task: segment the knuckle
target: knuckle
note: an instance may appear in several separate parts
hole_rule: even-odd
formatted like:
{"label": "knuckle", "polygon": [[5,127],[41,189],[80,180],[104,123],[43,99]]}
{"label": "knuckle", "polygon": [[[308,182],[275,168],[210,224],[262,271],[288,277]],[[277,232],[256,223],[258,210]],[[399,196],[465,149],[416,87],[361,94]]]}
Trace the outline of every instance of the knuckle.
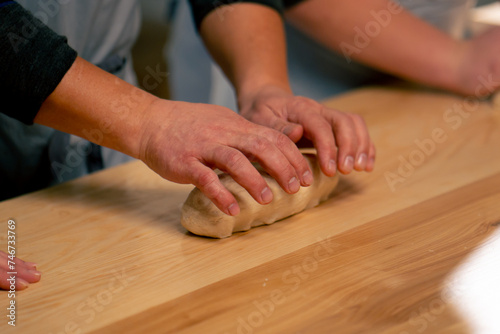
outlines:
{"label": "knuckle", "polygon": [[325,119],[322,117],[318,116],[316,124],[316,131],[320,131],[333,133],[333,129],[331,124]]}
{"label": "knuckle", "polygon": [[219,186],[218,185],[218,178],[215,174],[206,172],[208,173],[202,173],[199,177],[199,182],[198,186],[202,191],[208,198],[213,199],[217,198],[221,192],[221,190]]}
{"label": "knuckle", "polygon": [[239,151],[231,151],[227,153],[226,154],[225,161],[225,165],[231,170],[237,170],[241,168],[244,163],[246,159]]}
{"label": "knuckle", "polygon": [[284,164],[281,166],[277,169],[278,174],[277,174],[279,178],[281,178],[283,182],[287,182],[295,175],[295,171],[291,165],[287,164]]}
{"label": "knuckle", "polygon": [[360,115],[358,114],[353,113],[349,114],[349,115],[353,121],[358,122],[364,122],[364,118]]}
{"label": "knuckle", "polygon": [[289,147],[291,142],[289,138],[285,135],[281,133],[277,133],[276,136],[275,143],[278,148],[282,150],[285,149]]}
{"label": "knuckle", "polygon": [[356,133],[352,120],[348,119],[345,120],[345,121],[340,127],[336,128],[336,133],[340,140],[344,142],[356,141],[358,136]]}
{"label": "knuckle", "polygon": [[258,136],[256,136],[251,138],[251,145],[250,143],[251,151],[254,152],[262,152],[267,150],[270,148],[271,144],[270,142],[262,137]]}
{"label": "knuckle", "polygon": [[342,140],[339,140],[339,150],[345,152],[350,155],[354,154],[356,152],[358,145],[358,140],[356,136],[352,135],[352,136],[347,135],[342,138]]}
{"label": "knuckle", "polygon": [[300,109],[307,108],[317,108],[319,104],[313,100],[310,99],[302,96],[296,96],[291,104],[295,107]]}
{"label": "knuckle", "polygon": [[345,117],[345,113],[341,112],[336,109],[330,108],[324,105],[320,105],[320,114],[327,119],[331,121],[332,120],[336,120],[339,118]]}
{"label": "knuckle", "polygon": [[208,171],[203,171],[198,173],[194,178],[197,185],[202,188],[206,188],[215,183],[218,178],[215,173],[213,173],[207,170]]}
{"label": "knuckle", "polygon": [[252,196],[259,194],[259,191],[268,185],[266,183],[262,177],[257,171],[255,174],[251,174],[248,176],[252,175],[252,177],[247,178],[246,182],[240,185],[246,189]]}
{"label": "knuckle", "polygon": [[354,117],[350,115],[349,116],[345,115],[343,115],[341,119],[344,123],[344,127],[345,126],[352,130],[355,128],[356,121]]}
{"label": "knuckle", "polygon": [[356,134],[356,140],[355,142],[357,147],[359,151],[368,151],[370,147],[370,141],[368,137],[363,135]]}
{"label": "knuckle", "polygon": [[333,109],[328,107],[324,105],[320,105],[320,109],[322,114],[325,115],[331,113],[335,113],[333,114],[340,113],[335,109]]}

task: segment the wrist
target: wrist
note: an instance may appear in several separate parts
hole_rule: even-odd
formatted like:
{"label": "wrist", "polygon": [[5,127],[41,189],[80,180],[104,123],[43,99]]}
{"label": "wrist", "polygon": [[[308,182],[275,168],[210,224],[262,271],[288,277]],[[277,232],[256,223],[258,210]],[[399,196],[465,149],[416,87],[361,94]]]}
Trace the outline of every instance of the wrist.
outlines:
{"label": "wrist", "polygon": [[[171,133],[173,121],[172,117],[175,117],[176,112],[175,109],[179,109],[178,105],[184,103],[182,102],[172,101],[154,97],[146,107],[144,110],[140,126],[139,125],[140,132],[135,143],[136,155],[135,157],[145,162],[149,161],[150,155],[149,151],[151,147],[154,147],[159,138],[163,138],[165,133]],[[182,113],[182,109],[177,111],[178,113]]]}
{"label": "wrist", "polygon": [[260,97],[268,95],[268,96],[277,95],[291,95],[293,94],[288,82],[276,82],[268,81],[260,84],[248,86],[243,88],[237,92],[237,99],[239,110],[242,111],[251,107],[256,100]]}
{"label": "wrist", "polygon": [[444,89],[463,94],[467,94],[468,92],[466,87],[467,85],[465,71],[465,66],[467,63],[467,54],[471,44],[467,41],[454,41],[453,45],[449,48],[446,59],[442,59],[442,63],[440,64],[440,68],[436,68],[436,82],[432,84],[438,87]]}

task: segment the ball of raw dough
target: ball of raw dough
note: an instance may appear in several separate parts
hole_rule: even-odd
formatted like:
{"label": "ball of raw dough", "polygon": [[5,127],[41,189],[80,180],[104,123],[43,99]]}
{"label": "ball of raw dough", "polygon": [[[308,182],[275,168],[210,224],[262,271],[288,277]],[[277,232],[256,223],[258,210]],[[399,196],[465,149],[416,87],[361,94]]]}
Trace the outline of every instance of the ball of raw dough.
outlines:
{"label": "ball of raw dough", "polygon": [[328,198],[338,183],[338,176],[328,177],[321,172],[316,155],[310,154],[303,154],[310,165],[313,173],[314,183],[308,187],[303,187],[296,193],[292,195],[285,192],[274,179],[270,176],[258,165],[257,168],[269,186],[274,196],[273,201],[266,205],[262,205],[255,201],[248,192],[227,174],[223,174],[219,176],[222,183],[235,197],[240,207],[240,213],[236,216],[229,216],[218,209],[199,189],[195,188],[189,195],[182,208],[181,222],[184,227],[191,232],[198,235],[219,238],[230,237],[234,232],[250,230],[250,228],[266,224],[271,224],[279,220],[290,216],[317,205]]}

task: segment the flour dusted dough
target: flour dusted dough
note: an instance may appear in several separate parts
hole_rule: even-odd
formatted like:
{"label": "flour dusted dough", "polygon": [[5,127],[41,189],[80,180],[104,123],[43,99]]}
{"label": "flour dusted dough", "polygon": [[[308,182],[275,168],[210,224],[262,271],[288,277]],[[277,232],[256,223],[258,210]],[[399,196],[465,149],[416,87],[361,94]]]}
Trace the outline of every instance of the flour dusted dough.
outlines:
{"label": "flour dusted dough", "polygon": [[250,228],[266,224],[271,224],[279,220],[290,216],[317,205],[328,198],[338,183],[338,176],[328,177],[321,172],[315,154],[303,154],[311,167],[314,178],[314,184],[308,187],[303,187],[296,193],[292,195],[286,193],[275,180],[258,166],[257,167],[269,186],[274,196],[273,201],[266,205],[261,205],[254,200],[243,187],[238,184],[227,173],[219,176],[222,183],[235,197],[240,207],[240,213],[236,216],[229,216],[221,212],[197,187],[190,193],[182,208],[181,224],[191,232],[198,235],[219,238],[230,237],[234,232],[250,230]]}

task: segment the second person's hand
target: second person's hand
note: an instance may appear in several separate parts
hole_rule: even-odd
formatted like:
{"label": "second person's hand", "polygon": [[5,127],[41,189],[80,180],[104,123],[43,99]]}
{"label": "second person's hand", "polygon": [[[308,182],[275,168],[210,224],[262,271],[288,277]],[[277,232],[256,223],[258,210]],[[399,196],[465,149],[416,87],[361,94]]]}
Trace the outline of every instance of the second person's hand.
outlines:
{"label": "second person's hand", "polygon": [[375,159],[375,147],[371,140],[365,123],[362,117],[356,114],[341,112],[327,107],[310,99],[294,95],[284,89],[274,86],[267,86],[250,96],[239,97],[240,112],[242,116],[255,123],[270,127],[283,133],[295,142],[304,137],[312,142],[317,150],[321,167],[325,175],[332,176],[338,170],[344,174],[350,173],[353,169],[359,171],[373,171]]}

